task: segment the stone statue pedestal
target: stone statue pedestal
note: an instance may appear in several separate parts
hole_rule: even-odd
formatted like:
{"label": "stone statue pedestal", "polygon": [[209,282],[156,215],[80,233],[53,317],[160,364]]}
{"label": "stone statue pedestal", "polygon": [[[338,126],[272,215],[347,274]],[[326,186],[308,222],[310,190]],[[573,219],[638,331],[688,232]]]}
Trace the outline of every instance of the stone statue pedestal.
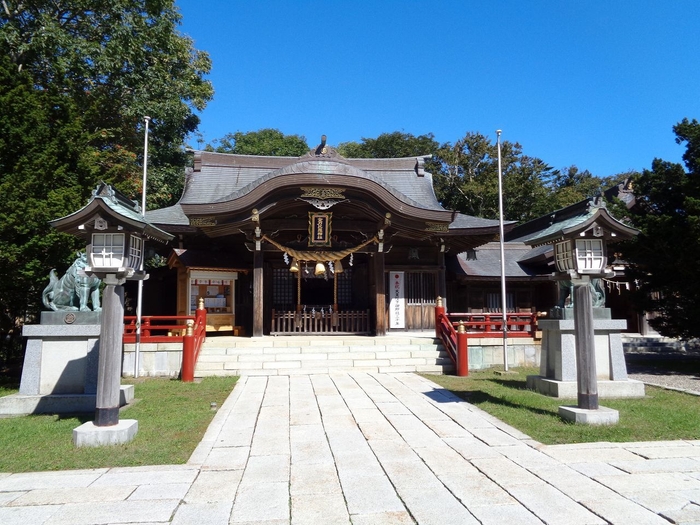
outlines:
{"label": "stone statue pedestal", "polygon": [[[549,396],[560,398],[577,398],[577,372],[575,335],[573,310],[556,308],[552,313],[560,318],[541,319],[537,325],[542,332],[540,375],[527,377],[527,387]],[[620,332],[626,328],[626,320],[615,320],[610,318],[610,310],[606,308],[594,308],[594,321],[593,319],[598,394],[600,398],[644,397],[644,383],[628,378]]]}
{"label": "stone statue pedestal", "polygon": [[[97,374],[100,328],[100,312],[78,312],[56,311],[42,312],[41,325],[24,325],[22,335],[28,338],[21,379],[19,393],[0,398],[0,415],[20,415],[50,413],[73,413],[94,412],[96,405]],[[121,406],[133,401],[133,385],[121,386],[120,398]]]}

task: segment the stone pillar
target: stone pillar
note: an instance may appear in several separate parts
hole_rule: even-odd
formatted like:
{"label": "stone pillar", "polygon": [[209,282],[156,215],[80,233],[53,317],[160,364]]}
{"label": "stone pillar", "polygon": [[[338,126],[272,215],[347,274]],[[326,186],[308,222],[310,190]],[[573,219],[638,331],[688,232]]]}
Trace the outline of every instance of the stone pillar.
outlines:
{"label": "stone pillar", "polygon": [[96,396],[95,425],[99,427],[117,425],[119,421],[120,393],[121,363],[124,309],[124,293],[123,286],[115,279],[110,281],[109,276],[105,280],[106,286],[103,292],[101,330],[98,364],[98,372]]}
{"label": "stone pillar", "polygon": [[263,272],[263,250],[256,250],[254,253],[253,290],[253,337],[261,337],[263,334],[264,305]]}
{"label": "stone pillar", "polygon": [[574,323],[576,334],[576,348],[578,395],[578,407],[584,409],[595,410],[599,409],[598,396],[593,315],[592,297],[588,280],[574,286]]}

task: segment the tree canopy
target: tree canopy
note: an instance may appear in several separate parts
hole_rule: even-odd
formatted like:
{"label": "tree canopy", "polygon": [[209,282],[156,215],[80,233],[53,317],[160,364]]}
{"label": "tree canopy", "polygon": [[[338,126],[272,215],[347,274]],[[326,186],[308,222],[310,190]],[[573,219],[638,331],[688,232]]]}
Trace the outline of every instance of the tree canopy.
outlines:
{"label": "tree canopy", "polygon": [[417,136],[407,133],[397,131],[381,134],[376,139],[363,137],[360,142],[346,142],[338,145],[337,150],[341,155],[347,158],[396,158],[429,155],[435,154],[439,147],[439,143],[434,138],[432,133]]}
{"label": "tree canopy", "polygon": [[270,156],[300,156],[306,154],[310,149],[304,137],[299,135],[286,135],[276,129],[267,128],[256,131],[228,133],[222,138],[214,141],[215,146],[207,145],[206,150],[224,153]]}
{"label": "tree canopy", "polygon": [[38,314],[41,294],[51,268],[66,269],[81,243],[52,231],[47,221],[66,215],[83,206],[100,179],[112,184],[134,199],[140,199],[145,115],[152,117],[149,151],[148,207],[160,207],[177,201],[186,157],[183,145],[186,136],[195,130],[199,121],[194,111],[203,109],[214,93],[211,84],[205,77],[212,65],[207,54],[194,49],[192,41],[176,31],[181,19],[173,0],[49,1],[16,2],[4,0],[0,6],[0,153],[0,270],[5,277],[0,283],[0,331],[17,338],[19,322]]}
{"label": "tree canopy", "polygon": [[700,315],[700,280],[698,276],[700,272],[700,123],[696,120],[685,119],[673,127],[677,143],[687,146],[683,158],[685,166],[658,159],[653,160],[651,170],[646,170],[633,178],[633,189],[636,203],[629,211],[628,216],[633,225],[642,231],[639,236],[622,247],[624,256],[632,265],[632,275],[639,284],[635,301],[644,311],[657,312],[658,316],[649,322],[663,335],[685,339],[700,337],[700,325],[697,321]]}

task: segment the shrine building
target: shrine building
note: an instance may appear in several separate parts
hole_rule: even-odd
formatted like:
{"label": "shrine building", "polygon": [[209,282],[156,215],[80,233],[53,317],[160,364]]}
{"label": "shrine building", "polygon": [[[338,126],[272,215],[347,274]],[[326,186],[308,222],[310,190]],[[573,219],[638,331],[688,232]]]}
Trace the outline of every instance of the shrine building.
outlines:
{"label": "shrine building", "polygon": [[[144,315],[192,315],[202,297],[207,313],[207,333],[256,336],[301,333],[346,333],[381,335],[396,331],[433,331],[436,296],[444,297],[453,311],[500,308],[498,281],[491,278],[464,279],[476,248],[484,246],[479,262],[493,270],[493,254],[486,243],[498,240],[499,222],[444,210],[434,194],[432,175],[423,169],[428,156],[385,159],[345,159],[324,142],[301,157],[253,156],[194,151],[194,166],[187,171],[183,195],[175,206],[146,212],[147,221],[176,236],[167,256],[169,267],[152,270],[144,298]],[[551,304],[551,286],[544,283],[546,277],[526,273],[512,265],[513,288],[509,291],[508,308],[531,311],[540,300]],[[506,232],[515,225],[507,222]]]}

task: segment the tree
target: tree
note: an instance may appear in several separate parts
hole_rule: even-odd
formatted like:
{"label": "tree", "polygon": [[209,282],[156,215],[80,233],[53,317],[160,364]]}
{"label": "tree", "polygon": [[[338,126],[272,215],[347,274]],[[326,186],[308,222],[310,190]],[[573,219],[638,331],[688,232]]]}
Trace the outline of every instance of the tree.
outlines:
{"label": "tree", "polygon": [[557,209],[565,207],[585,199],[592,197],[613,185],[617,184],[626,178],[626,174],[621,174],[603,178],[597,177],[587,170],[581,171],[577,166],[573,165],[560,170],[557,170],[551,180],[552,201],[552,209]]}
{"label": "tree", "polygon": [[432,133],[417,136],[407,133],[397,131],[390,133],[383,133],[375,139],[363,137],[360,143],[354,142],[346,142],[338,145],[337,150],[341,155],[347,158],[395,158],[430,155],[436,153],[439,147],[439,143],[435,141]]}
{"label": "tree", "polygon": [[0,159],[0,271],[4,277],[0,282],[0,329],[15,350],[21,339],[17,334],[22,320],[35,318],[40,309],[40,297],[50,269],[57,266],[59,273],[73,261],[78,240],[57,234],[46,222],[66,215],[81,207],[100,180],[110,183],[140,201],[143,152],[143,115],[152,116],[149,164],[149,205],[162,207],[178,199],[185,162],[184,138],[196,129],[198,120],[193,111],[203,108],[214,92],[205,77],[211,66],[208,56],[194,49],[192,41],[175,30],[181,19],[173,0],[51,1],[15,2],[4,0],[0,6]]}
{"label": "tree", "polygon": [[228,133],[223,138],[214,141],[218,146],[207,145],[207,150],[222,153],[228,153],[250,155],[281,156],[300,156],[306,154],[310,149],[303,136],[295,135],[284,135],[280,130],[267,128],[256,131]]}
{"label": "tree", "polygon": [[698,277],[700,270],[700,123],[696,120],[685,119],[673,127],[677,143],[687,145],[683,158],[686,170],[681,164],[655,159],[650,170],[645,170],[633,180],[633,185],[636,203],[629,211],[629,217],[633,225],[641,230],[640,236],[622,246],[624,257],[632,264],[631,273],[640,285],[636,297],[637,304],[645,311],[656,312],[661,315],[649,322],[663,335],[685,339],[700,337],[700,325],[697,321],[700,316],[700,281]]}
{"label": "tree", "polygon": [[[479,133],[468,133],[453,144],[445,143],[436,154],[439,164],[438,170],[434,173],[436,194],[443,206],[474,216],[495,219],[499,217],[498,194],[498,157],[497,144],[493,144],[487,137]],[[551,210],[551,201],[548,189],[548,184],[556,172],[542,160],[523,155],[521,145],[505,141],[501,145],[504,215],[506,219],[522,222],[534,218]]]}
{"label": "tree", "polygon": [[[175,192],[163,190],[162,186],[173,183],[173,169],[181,173],[185,158],[182,146],[186,136],[195,130],[199,121],[193,110],[202,110],[213,95],[212,85],[204,77],[212,67],[207,54],[194,49],[191,39],[176,32],[181,19],[173,0],[114,0],[107,2],[76,0],[69,3],[40,0],[28,3],[4,0],[0,12],[0,51],[11,59],[18,72],[29,73],[37,90],[50,91],[75,104],[83,129],[87,132],[83,165],[93,178],[107,179],[128,195],[141,196],[141,170],[134,160],[142,160],[144,115],[152,116],[149,185],[149,205],[160,206],[175,202],[180,195],[175,193],[182,182],[176,182]],[[163,203],[164,194],[171,194]]]}

